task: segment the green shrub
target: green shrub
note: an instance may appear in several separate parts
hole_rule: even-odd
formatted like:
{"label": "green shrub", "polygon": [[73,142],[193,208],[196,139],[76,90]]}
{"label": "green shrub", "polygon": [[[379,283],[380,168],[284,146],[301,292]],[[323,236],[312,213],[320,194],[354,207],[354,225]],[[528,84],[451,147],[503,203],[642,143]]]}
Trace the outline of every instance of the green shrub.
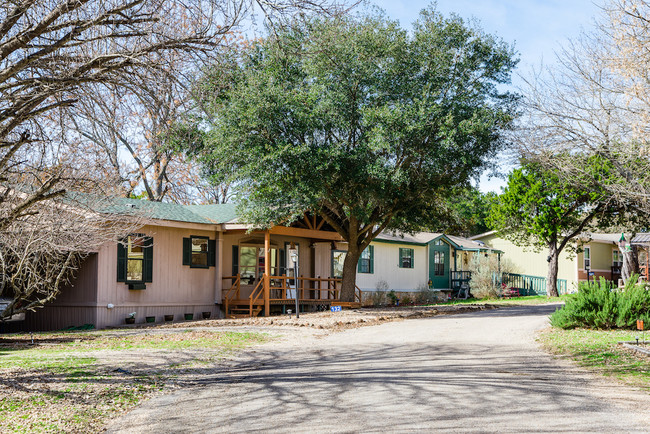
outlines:
{"label": "green shrub", "polygon": [[402,296],[400,300],[400,304],[407,305],[412,303],[411,297],[407,294],[403,296]]}
{"label": "green shrub", "polygon": [[625,286],[622,290],[618,292],[618,314],[616,322],[616,326],[620,328],[636,328],[636,320],[640,319],[643,320],[646,327],[650,326],[650,287],[647,283],[636,284],[636,278],[634,278],[634,284]]}
{"label": "green shrub", "polygon": [[387,298],[390,300],[391,304],[395,305],[397,303],[398,299],[397,295],[396,295],[394,290],[392,290],[387,294]]}
{"label": "green shrub", "polygon": [[568,329],[579,327],[598,329],[623,328],[635,328],[636,320],[640,319],[647,323],[650,319],[650,292],[647,284],[643,283],[638,284],[636,277],[628,280],[624,288],[620,289],[613,288],[611,284],[602,278],[598,281],[580,283],[577,293],[567,300],[565,306],[551,315],[550,321],[552,326]]}

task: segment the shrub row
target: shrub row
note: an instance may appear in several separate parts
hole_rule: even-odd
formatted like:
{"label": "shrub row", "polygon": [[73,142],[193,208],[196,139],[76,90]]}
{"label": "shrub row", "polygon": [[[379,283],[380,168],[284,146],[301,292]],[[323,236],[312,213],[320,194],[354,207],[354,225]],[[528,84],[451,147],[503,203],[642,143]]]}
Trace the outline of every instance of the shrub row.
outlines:
{"label": "shrub row", "polygon": [[636,328],[636,321],[641,318],[646,326],[650,326],[650,284],[637,282],[637,276],[628,280],[624,288],[613,288],[611,283],[602,278],[598,281],[581,283],[577,293],[567,299],[565,306],[551,315],[550,321],[552,326],[568,329],[582,327],[596,329],[627,328]]}

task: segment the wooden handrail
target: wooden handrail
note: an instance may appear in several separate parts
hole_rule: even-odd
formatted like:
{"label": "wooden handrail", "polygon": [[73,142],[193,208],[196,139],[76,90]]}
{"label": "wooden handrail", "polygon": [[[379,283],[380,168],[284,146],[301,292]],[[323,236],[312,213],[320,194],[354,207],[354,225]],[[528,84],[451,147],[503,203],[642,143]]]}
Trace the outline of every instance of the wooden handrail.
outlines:
{"label": "wooden handrail", "polygon": [[[249,297],[249,309],[250,315],[252,318],[253,314],[253,308],[254,302],[258,300],[260,296],[263,292],[263,286],[264,278],[262,278],[258,283],[253,290],[253,291]],[[258,293],[256,296],[256,290]],[[258,291],[259,288],[260,289],[261,288],[262,289]]]}
{"label": "wooden handrail", "polygon": [[239,274],[235,275],[237,276],[232,276],[224,277],[224,281],[226,279],[235,279],[231,287],[226,293],[224,297],[223,296],[224,300],[233,300],[230,296],[231,292],[235,289],[236,298],[239,299],[240,289],[240,285],[241,279]]}

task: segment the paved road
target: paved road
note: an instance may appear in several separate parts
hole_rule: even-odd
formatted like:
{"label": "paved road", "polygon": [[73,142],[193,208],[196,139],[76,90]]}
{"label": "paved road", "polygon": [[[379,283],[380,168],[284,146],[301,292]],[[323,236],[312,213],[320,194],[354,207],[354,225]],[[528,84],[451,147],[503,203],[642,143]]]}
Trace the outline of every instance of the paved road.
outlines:
{"label": "paved road", "polygon": [[650,432],[650,400],[648,395],[609,385],[542,353],[534,343],[534,331],[545,325],[547,316],[556,306],[530,306],[390,323],[357,329],[279,347],[268,346],[242,359],[230,370],[205,379],[205,385],[155,398],[115,422],[109,429],[116,432],[289,432],[403,432],[440,430],[450,432]]}

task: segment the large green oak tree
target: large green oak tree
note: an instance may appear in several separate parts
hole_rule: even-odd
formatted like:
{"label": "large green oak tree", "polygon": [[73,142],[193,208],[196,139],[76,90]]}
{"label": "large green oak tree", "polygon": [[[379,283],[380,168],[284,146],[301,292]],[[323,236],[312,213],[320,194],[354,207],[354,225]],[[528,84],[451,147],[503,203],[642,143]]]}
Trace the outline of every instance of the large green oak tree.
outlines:
{"label": "large green oak tree", "polygon": [[246,221],[264,226],[287,224],[308,211],[319,215],[349,244],[344,266],[341,300],[353,301],[358,259],[365,248],[383,230],[394,229],[406,232],[435,227],[437,220],[445,218],[438,204],[480,174],[506,142],[503,133],[512,126],[518,96],[504,90],[516,61],[513,47],[454,16],[447,19],[432,9],[422,11],[410,33],[379,13],[331,18],[304,19],[288,29],[243,47],[208,69],[199,86],[210,115],[208,135],[197,151],[208,171],[220,180],[226,175],[239,188],[238,195]]}

